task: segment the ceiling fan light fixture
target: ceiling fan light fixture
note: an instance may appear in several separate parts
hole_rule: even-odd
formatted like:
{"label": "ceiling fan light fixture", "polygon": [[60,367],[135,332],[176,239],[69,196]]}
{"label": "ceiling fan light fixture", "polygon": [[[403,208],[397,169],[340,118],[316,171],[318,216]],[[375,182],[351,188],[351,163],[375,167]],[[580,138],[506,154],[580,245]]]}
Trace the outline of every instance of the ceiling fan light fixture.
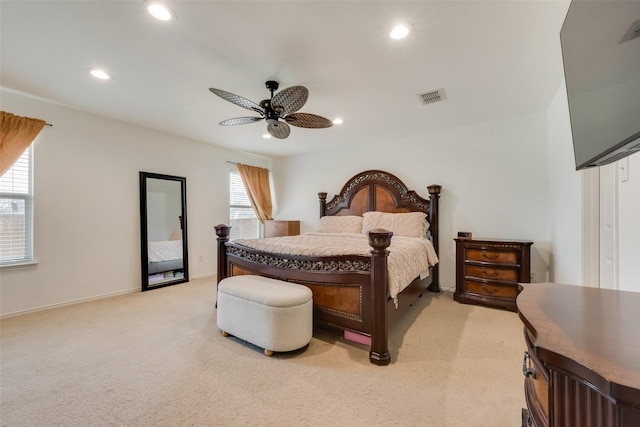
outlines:
{"label": "ceiling fan light fixture", "polygon": [[404,38],[407,37],[410,31],[409,26],[404,24],[399,24],[393,28],[390,34],[390,37],[395,40],[399,40]]}
{"label": "ceiling fan light fixture", "polygon": [[169,8],[162,4],[157,2],[147,2],[146,7],[149,13],[154,17],[159,20],[163,21],[167,21],[171,20],[174,16],[173,12]]}
{"label": "ceiling fan light fixture", "polygon": [[333,120],[333,124],[339,125],[343,123],[343,119],[339,118],[337,118]]}
{"label": "ceiling fan light fixture", "polygon": [[270,139],[273,137],[268,133],[266,133],[261,136],[265,139]]}

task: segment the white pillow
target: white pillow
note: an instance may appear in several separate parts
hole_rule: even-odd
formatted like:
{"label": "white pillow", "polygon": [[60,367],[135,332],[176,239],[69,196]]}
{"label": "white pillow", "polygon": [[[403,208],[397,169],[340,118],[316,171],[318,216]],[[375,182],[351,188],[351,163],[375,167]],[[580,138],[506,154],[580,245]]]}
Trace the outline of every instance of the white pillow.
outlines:
{"label": "white pillow", "polygon": [[342,216],[325,216],[321,217],[317,231],[327,233],[362,233],[362,225],[363,219],[361,216],[347,215]]}
{"label": "white pillow", "polygon": [[365,233],[374,229],[385,229],[394,233],[393,235],[409,237],[420,237],[425,238],[429,225],[426,219],[426,214],[421,212],[401,213],[391,213],[372,211],[374,212],[367,212],[363,214],[362,232]]}

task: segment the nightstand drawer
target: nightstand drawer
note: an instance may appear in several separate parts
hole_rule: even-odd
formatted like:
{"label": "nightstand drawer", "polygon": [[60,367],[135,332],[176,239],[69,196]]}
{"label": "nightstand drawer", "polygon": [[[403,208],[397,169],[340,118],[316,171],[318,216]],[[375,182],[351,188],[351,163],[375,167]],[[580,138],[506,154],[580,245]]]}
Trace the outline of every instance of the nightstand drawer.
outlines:
{"label": "nightstand drawer", "polygon": [[492,284],[472,281],[466,279],[465,284],[466,290],[471,293],[492,297],[515,299],[517,297],[518,291],[517,285],[506,285]]}
{"label": "nightstand drawer", "polygon": [[493,279],[518,282],[518,270],[514,268],[495,268],[476,265],[465,265],[465,275],[480,278]]}
{"label": "nightstand drawer", "polygon": [[517,264],[517,256],[516,252],[512,251],[497,251],[493,250],[473,249],[467,249],[466,254],[468,260],[472,260],[486,262],[504,263]]}

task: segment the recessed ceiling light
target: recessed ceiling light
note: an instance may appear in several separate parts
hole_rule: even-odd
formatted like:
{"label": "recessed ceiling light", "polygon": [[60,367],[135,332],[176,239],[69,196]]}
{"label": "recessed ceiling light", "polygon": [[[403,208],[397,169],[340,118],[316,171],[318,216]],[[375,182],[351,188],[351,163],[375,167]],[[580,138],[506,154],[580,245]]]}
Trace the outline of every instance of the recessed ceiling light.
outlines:
{"label": "recessed ceiling light", "polygon": [[261,136],[265,139],[269,139],[273,136],[267,133],[266,133]]}
{"label": "recessed ceiling light", "polygon": [[172,19],[173,15],[172,11],[161,3],[153,2],[148,2],[146,5],[148,11],[151,15],[157,19],[164,21],[168,21]]}
{"label": "recessed ceiling light", "polygon": [[394,27],[390,34],[391,39],[396,39],[396,40],[405,38],[409,33],[410,31],[409,27],[406,25],[401,24]]}
{"label": "recessed ceiling light", "polygon": [[337,125],[344,123],[342,122],[344,121],[340,118],[337,118],[333,120],[333,123]]}
{"label": "recessed ceiling light", "polygon": [[90,74],[95,77],[102,80],[109,80],[111,79],[111,75],[104,71],[99,69],[90,69]]}

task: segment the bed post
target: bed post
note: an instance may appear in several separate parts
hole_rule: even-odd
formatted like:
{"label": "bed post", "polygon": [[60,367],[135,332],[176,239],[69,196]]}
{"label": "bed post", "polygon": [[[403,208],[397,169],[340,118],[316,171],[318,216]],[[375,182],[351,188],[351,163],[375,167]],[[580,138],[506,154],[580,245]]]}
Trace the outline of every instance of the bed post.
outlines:
{"label": "bed post", "polygon": [[319,216],[321,218],[326,215],[326,203],[327,193],[325,192],[319,192],[318,194],[320,207]]}
{"label": "bed post", "polygon": [[[439,214],[439,200],[441,189],[441,185],[432,185],[428,187],[430,198],[429,218],[430,230],[433,241],[433,245],[438,256],[440,256],[438,243],[439,241],[439,226],[438,222]],[[439,264],[436,264],[432,269],[431,276],[432,274],[432,282],[427,289],[432,292],[440,292],[439,277]]]}
{"label": "bed post", "polygon": [[388,365],[390,362],[390,354],[388,348],[388,326],[386,312],[388,285],[388,278],[387,259],[389,252],[386,248],[390,245],[393,233],[383,229],[375,229],[368,232],[369,243],[372,248],[371,268],[372,272],[371,278],[372,294],[373,321],[371,333],[371,347],[369,355],[370,362],[377,365]]}
{"label": "bed post", "polygon": [[217,281],[218,283],[223,279],[227,277],[228,273],[226,270],[227,263],[226,250],[225,243],[229,241],[229,236],[231,228],[231,225],[219,224],[214,227],[216,231],[217,239],[218,262],[217,267]]}

